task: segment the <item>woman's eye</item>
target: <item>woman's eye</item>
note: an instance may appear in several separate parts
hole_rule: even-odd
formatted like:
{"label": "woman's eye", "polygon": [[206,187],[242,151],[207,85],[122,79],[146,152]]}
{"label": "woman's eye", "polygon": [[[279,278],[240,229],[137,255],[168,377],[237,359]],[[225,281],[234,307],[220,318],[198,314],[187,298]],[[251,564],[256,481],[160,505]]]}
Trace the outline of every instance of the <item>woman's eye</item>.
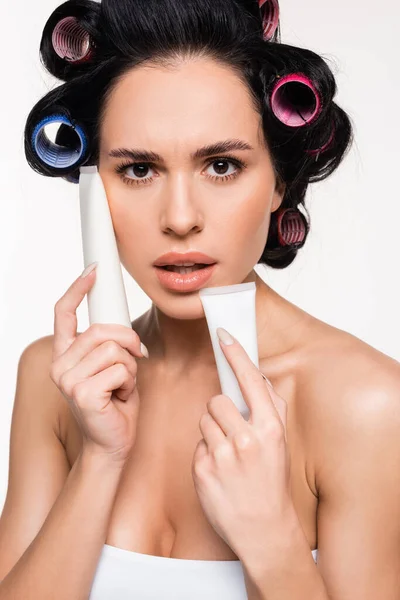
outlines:
{"label": "woman's eye", "polygon": [[[208,168],[212,167],[217,176],[211,176],[214,178],[224,178],[234,176],[237,172],[238,165],[236,165],[233,161],[224,159],[218,159],[211,162]],[[227,168],[228,163],[234,166],[236,170],[229,172],[229,167]]]}
{"label": "woman's eye", "polygon": [[148,177],[149,164],[144,163],[135,163],[122,168],[120,172],[122,172],[125,176],[130,168],[133,171],[129,175],[129,177],[124,176],[123,179],[126,180],[130,180],[134,182],[139,182],[139,183],[143,180],[153,179],[153,177]]}
{"label": "woman's eye", "polygon": [[[150,163],[132,163],[130,164],[123,164],[117,167],[116,171],[121,177],[123,181],[129,185],[138,185],[151,183],[155,176],[148,176],[148,171],[154,169]],[[216,175],[207,175],[208,178],[219,182],[234,178],[240,174],[240,173],[246,166],[243,162],[238,159],[219,158],[211,161],[206,169],[210,169],[211,166]],[[229,164],[234,166],[233,171],[229,169]]]}

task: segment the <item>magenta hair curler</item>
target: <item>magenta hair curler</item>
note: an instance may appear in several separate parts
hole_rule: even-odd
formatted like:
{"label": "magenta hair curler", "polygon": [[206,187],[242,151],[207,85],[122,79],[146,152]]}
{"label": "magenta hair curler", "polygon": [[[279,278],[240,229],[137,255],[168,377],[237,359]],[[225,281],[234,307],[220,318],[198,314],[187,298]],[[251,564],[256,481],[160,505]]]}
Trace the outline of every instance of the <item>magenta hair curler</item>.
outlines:
{"label": "magenta hair curler", "polygon": [[306,235],[306,224],[305,217],[297,210],[288,208],[290,209],[286,209],[280,210],[277,216],[277,224],[279,245],[283,246],[290,245],[294,247],[303,243]]}
{"label": "magenta hair curler", "polygon": [[93,51],[90,35],[80,24],[76,17],[70,16],[64,18],[58,22],[53,31],[52,36],[52,43],[54,50],[61,58],[74,63],[86,62],[92,57]]}
{"label": "magenta hair curler", "polygon": [[270,98],[271,107],[274,114],[281,122],[290,127],[300,127],[310,123],[318,117],[322,109],[322,100],[320,95],[313,83],[308,77],[301,73],[293,73],[280,77],[273,87]]}
{"label": "magenta hair curler", "polygon": [[262,18],[263,30],[263,37],[264,41],[268,41],[273,38],[279,23],[279,16],[280,12],[279,5],[277,0],[259,0],[259,6]]}

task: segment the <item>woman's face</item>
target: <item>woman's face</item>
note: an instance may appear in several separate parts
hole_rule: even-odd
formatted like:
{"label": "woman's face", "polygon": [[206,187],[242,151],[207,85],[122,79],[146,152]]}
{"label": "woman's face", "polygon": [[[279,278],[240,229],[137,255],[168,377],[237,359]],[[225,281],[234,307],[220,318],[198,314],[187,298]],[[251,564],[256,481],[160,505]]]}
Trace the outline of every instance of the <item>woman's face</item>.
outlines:
{"label": "woman's face", "polygon": [[[178,293],[169,291],[159,282],[153,262],[168,251],[184,252],[195,250],[209,255],[217,262],[213,275],[203,287],[232,285],[253,279],[253,268],[262,254],[267,239],[271,212],[278,208],[282,200],[283,189],[278,189],[268,150],[264,145],[260,116],[253,108],[247,89],[234,72],[210,59],[185,60],[173,69],[144,66],[132,69],[116,87],[106,108],[101,133],[99,169],[107,194],[121,262],[137,283],[163,313],[177,319],[197,319],[205,315],[197,292]],[[253,148],[212,153],[195,159],[190,156],[200,148],[228,140],[236,140]],[[132,149],[156,153],[161,158],[150,161],[111,157],[110,153],[118,149]],[[122,165],[124,173],[116,172]]]}

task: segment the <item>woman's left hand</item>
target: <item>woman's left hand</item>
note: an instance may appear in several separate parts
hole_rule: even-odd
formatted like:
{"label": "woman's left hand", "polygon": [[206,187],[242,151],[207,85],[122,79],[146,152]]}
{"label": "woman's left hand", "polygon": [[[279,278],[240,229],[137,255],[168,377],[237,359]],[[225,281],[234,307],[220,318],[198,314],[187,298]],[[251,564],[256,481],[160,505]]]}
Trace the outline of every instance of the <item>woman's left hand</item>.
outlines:
{"label": "woman's left hand", "polygon": [[240,389],[250,411],[249,421],[245,420],[232,400],[224,394],[213,396],[207,405],[208,412],[202,415],[199,425],[203,437],[197,445],[192,462],[192,474],[197,494],[206,516],[213,528],[239,557],[246,553],[246,548],[250,548],[262,540],[265,546],[269,531],[275,533],[293,507],[290,490],[290,460],[286,440],[287,404],[264,379],[260,371],[251,360],[239,342],[235,339],[232,345],[220,344],[226,358],[237,378]]}

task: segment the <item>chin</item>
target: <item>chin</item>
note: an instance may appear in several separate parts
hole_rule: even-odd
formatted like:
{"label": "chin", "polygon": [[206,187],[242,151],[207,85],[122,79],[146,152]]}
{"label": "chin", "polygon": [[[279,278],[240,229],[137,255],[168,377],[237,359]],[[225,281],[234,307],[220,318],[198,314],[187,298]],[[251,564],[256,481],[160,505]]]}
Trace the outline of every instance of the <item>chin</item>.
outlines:
{"label": "chin", "polygon": [[152,297],[152,301],[156,308],[165,315],[172,319],[181,320],[193,320],[204,319],[205,315],[202,303],[200,299],[198,291],[189,293],[175,293],[167,291],[161,295],[159,294]]}

